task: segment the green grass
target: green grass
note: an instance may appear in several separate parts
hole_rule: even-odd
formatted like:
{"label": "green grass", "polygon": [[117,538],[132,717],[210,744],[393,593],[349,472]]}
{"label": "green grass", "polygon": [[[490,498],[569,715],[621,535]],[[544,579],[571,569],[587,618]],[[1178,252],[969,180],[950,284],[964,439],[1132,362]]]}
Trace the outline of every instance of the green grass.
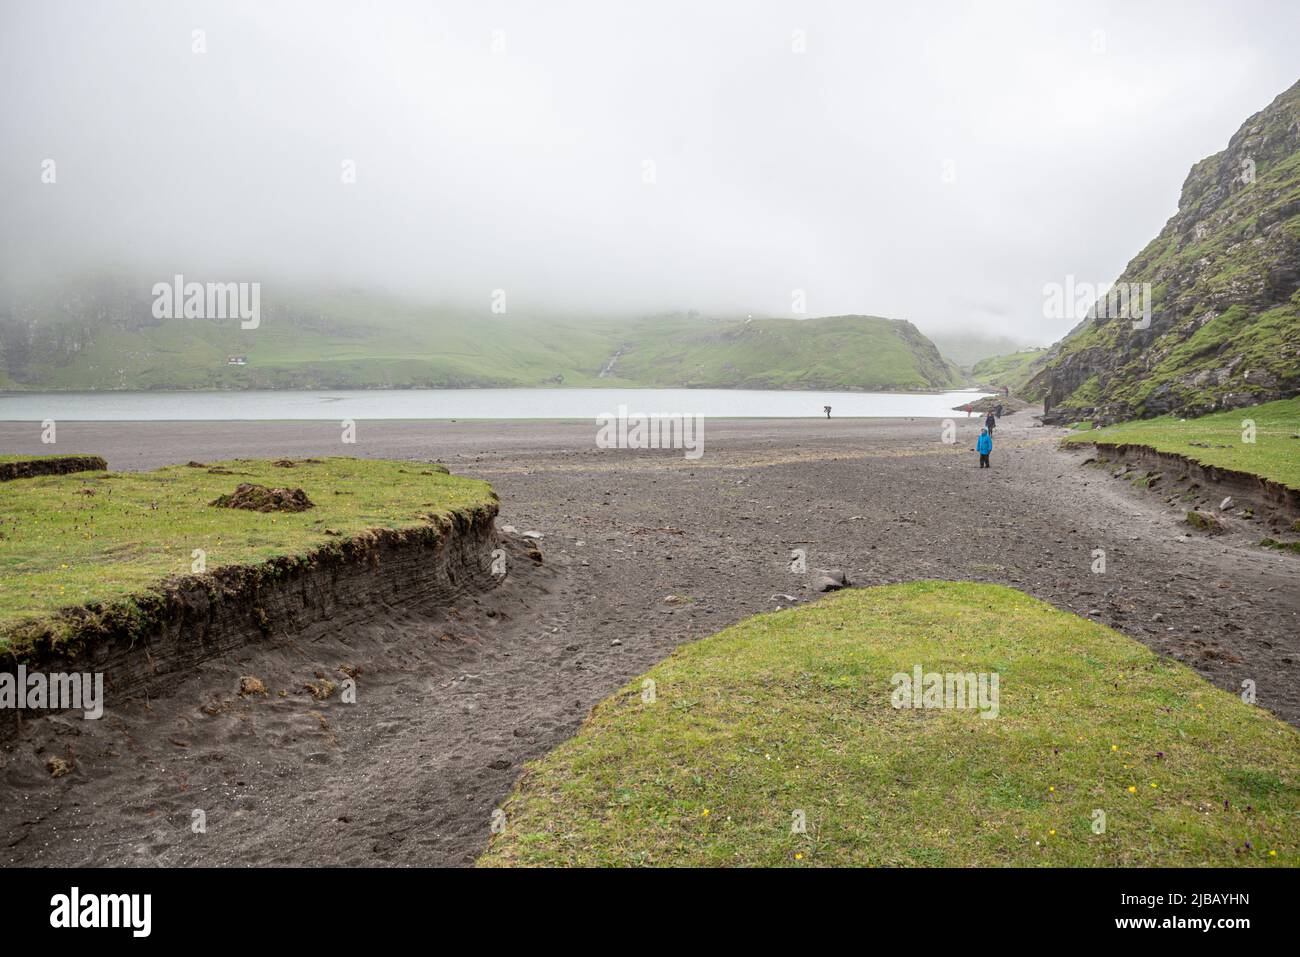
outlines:
{"label": "green grass", "polygon": [[[1129,866],[1294,864],[1300,851],[1300,739],[1294,729],[1118,633],[1003,587],[969,583],[921,582],[845,592],[798,609],[757,616],[683,648],[645,675],[655,682],[656,701],[644,703],[640,677],[599,705],[574,738],[528,768],[504,809],[507,823],[480,860],[481,865],[748,865],[752,866],[981,865]],[[894,709],[891,677],[918,664],[926,671],[999,674],[999,714],[992,720],[972,710]],[[794,811],[805,813],[807,833],[791,833]],[[1093,833],[1094,810],[1105,812],[1105,832]]]}
{"label": "green grass", "polygon": [[[1124,423],[1065,438],[1066,442],[1094,442],[1147,445],[1159,451],[1179,454],[1202,464],[1254,474],[1300,490],[1300,438],[1292,438],[1300,433],[1300,397],[1184,420],[1171,416]],[[1255,422],[1255,442],[1243,441],[1243,420]]]}
{"label": "green grass", "polygon": [[[33,326],[13,326],[10,334],[25,344],[21,368],[14,371],[6,388],[67,391],[113,389],[264,389],[540,387],[651,387],[696,386],[768,388],[945,389],[958,383],[956,371],[911,323],[868,316],[792,319],[707,318],[680,314],[620,319],[489,312],[486,300],[482,312],[428,307],[401,300],[358,294],[289,297],[266,306],[259,329],[241,330],[237,322],[150,319],[148,302],[125,301],[114,311],[128,317],[116,323],[59,314],[66,290],[49,293],[50,304],[32,306]],[[227,365],[230,355],[246,355],[246,366]],[[610,375],[600,377],[613,355],[622,352]],[[0,319],[0,347],[8,326]]]}
{"label": "green grass", "polygon": [[[215,464],[236,474],[211,474],[207,468],[172,466],[144,473],[92,472],[14,480],[0,487],[0,649],[20,623],[51,619],[63,608],[128,599],[172,575],[190,575],[193,549],[203,549],[208,573],[226,565],[256,565],[274,557],[298,555],[371,529],[396,529],[427,524],[427,517],[471,509],[495,499],[488,483],[450,476],[440,467],[408,462],[331,458],[284,469],[256,459]],[[261,513],[214,507],[208,503],[243,482],[304,489],[316,507],[300,513]]]}
{"label": "green grass", "polygon": [[996,388],[1006,386],[1014,393],[1020,392],[1042,365],[1046,349],[1032,349],[988,358],[975,363],[972,369],[972,376],[977,382]]}

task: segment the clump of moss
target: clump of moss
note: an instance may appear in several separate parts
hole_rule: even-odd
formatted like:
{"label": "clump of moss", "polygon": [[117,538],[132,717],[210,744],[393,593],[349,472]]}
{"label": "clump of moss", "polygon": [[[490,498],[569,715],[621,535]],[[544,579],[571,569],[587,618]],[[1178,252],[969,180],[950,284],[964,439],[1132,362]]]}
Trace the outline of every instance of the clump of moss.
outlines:
{"label": "clump of moss", "polygon": [[1223,523],[1215,516],[1195,510],[1189,510],[1186,514],[1185,523],[1198,530],[1217,535],[1225,530]]}
{"label": "clump of moss", "polygon": [[305,685],[306,690],[317,700],[326,700],[332,696],[337,687],[336,683],[323,675],[318,673],[318,682],[310,682]]}
{"label": "clump of moss", "polygon": [[73,766],[72,762],[62,757],[55,756],[48,759],[46,763],[46,767],[52,777],[58,778],[71,773]]}
{"label": "clump of moss", "polygon": [[1300,542],[1284,542],[1269,538],[1265,538],[1260,541],[1260,546],[1281,550],[1300,553]]}
{"label": "clump of moss", "polygon": [[265,684],[259,679],[253,676],[244,675],[240,679],[240,694],[242,698],[251,695],[267,696],[267,691]]}

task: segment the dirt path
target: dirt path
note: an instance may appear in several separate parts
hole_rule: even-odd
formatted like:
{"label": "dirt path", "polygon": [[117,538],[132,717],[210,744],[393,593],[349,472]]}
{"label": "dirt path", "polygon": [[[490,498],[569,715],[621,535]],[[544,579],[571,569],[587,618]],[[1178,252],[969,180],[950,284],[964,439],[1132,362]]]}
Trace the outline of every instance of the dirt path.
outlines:
{"label": "dirt path", "polygon": [[[938,420],[710,420],[704,458],[692,462],[671,451],[621,452],[594,449],[594,425],[564,423],[359,423],[356,445],[340,446],[335,423],[60,423],[60,448],[106,454],[114,468],[146,468],[187,459],[344,454],[443,460],[453,471],[491,480],[502,499],[500,523],[543,532],[544,566],[536,569],[517,552],[507,584],[486,595],[467,595],[438,620],[411,620],[399,608],[383,609],[369,626],[303,647],[282,641],[210,663],[167,699],[110,707],[99,723],[61,717],[28,721],[16,745],[0,752],[0,864],[343,864],[450,865],[470,863],[486,842],[491,814],[526,763],[570,736],[593,704],[673,650],[751,614],[814,598],[814,568],[839,568],[860,586],[931,577],[1002,582],[1114,626],[1158,651],[1185,661],[1218,685],[1238,692],[1243,679],[1256,681],[1259,704],[1300,724],[1300,558],[1252,547],[1245,537],[1186,537],[1177,512],[1055,447],[1060,431],[1036,427],[1022,414],[1003,420],[990,471],[975,468],[974,419],[955,418],[962,432],[955,446],[944,445]],[[344,663],[362,668],[356,705],[314,699],[302,686]],[[41,451],[35,428],[0,422],[0,448],[15,452]],[[52,781],[44,763],[49,755],[70,755],[77,770]],[[239,697],[240,675],[259,676],[271,694]],[[805,550],[809,574],[790,571],[791,549]],[[1092,572],[1097,547],[1106,552],[1105,574]],[[205,812],[206,833],[194,833],[195,811]]]}

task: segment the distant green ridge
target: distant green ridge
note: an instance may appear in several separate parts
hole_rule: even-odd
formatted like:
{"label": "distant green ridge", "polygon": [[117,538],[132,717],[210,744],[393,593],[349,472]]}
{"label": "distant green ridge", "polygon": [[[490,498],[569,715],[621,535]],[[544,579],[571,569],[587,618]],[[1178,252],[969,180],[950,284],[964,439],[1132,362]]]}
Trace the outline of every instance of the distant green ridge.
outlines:
{"label": "distant green ridge", "polygon": [[358,294],[276,300],[264,289],[260,326],[244,331],[237,320],[155,319],[146,284],[117,283],[58,301],[10,303],[0,307],[0,388],[37,391],[525,387],[706,387],[780,389],[942,390],[958,384],[957,371],[910,322],[867,316],[791,319],[704,318],[690,313],[622,320],[521,317],[439,310]]}

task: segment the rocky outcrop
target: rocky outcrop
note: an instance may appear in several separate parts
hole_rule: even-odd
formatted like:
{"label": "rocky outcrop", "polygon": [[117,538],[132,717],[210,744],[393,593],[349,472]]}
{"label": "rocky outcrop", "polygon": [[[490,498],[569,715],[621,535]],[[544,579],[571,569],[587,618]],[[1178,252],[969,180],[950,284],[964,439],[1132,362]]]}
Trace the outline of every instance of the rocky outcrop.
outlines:
{"label": "rocky outcrop", "polygon": [[1178,210],[1155,239],[1131,261],[1115,284],[1149,284],[1151,295],[1150,326],[1102,308],[1101,317],[1086,319],[1050,351],[1044,368],[1029,382],[1029,394],[1043,399],[1048,423],[1091,418],[1100,424],[1169,413],[1197,415],[1300,394],[1300,86],[1299,82],[1240,127],[1225,150],[1195,164],[1184,184]]}

